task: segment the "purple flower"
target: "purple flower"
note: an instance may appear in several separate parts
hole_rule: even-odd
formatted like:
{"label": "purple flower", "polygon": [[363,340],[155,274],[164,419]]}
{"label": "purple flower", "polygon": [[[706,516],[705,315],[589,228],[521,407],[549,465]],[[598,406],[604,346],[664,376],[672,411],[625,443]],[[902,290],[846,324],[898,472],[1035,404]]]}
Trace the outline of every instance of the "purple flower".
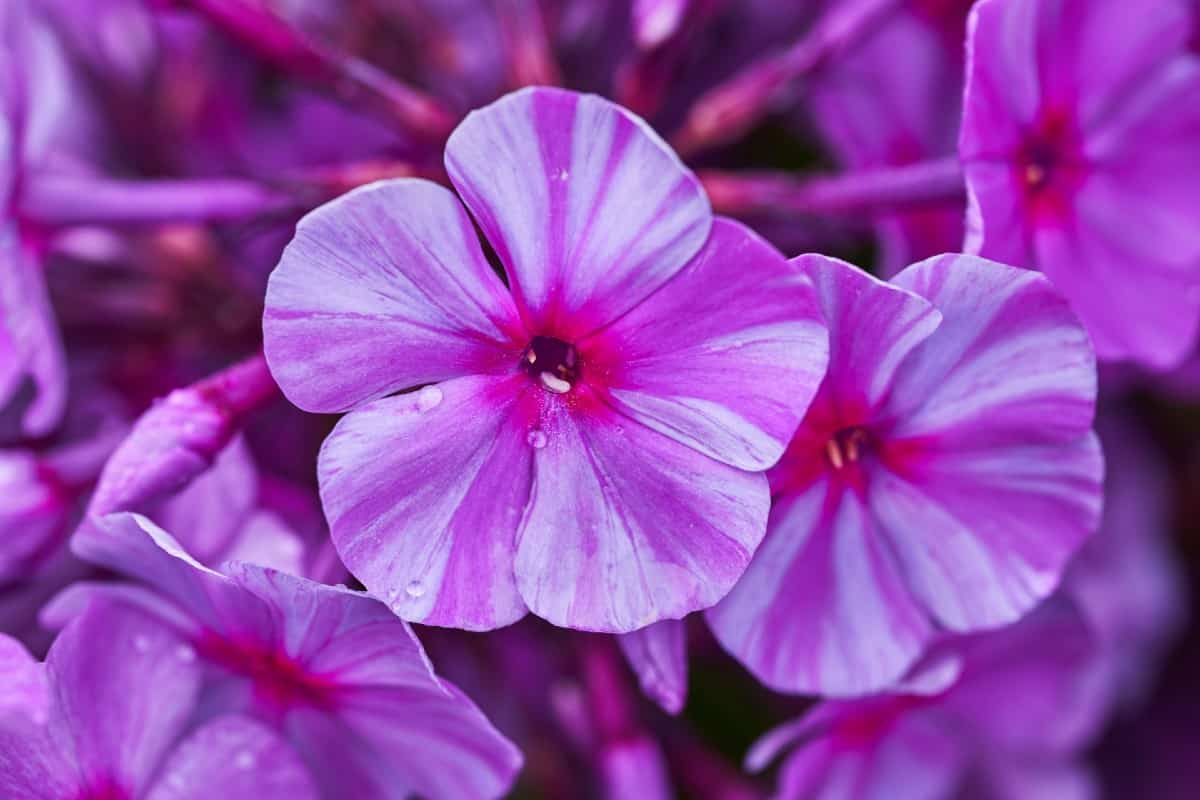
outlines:
{"label": "purple flower", "polygon": [[[202,668],[183,639],[161,622],[139,611],[99,601],[87,609],[62,632],[51,649],[44,666],[2,657],[6,683],[16,676],[23,690],[20,702],[0,703],[0,795],[17,800],[190,800],[219,796],[233,800],[313,800],[318,796],[298,756],[267,725],[239,713],[218,714],[202,721],[192,719],[190,712],[200,693]],[[11,640],[0,640],[7,652]]]}
{"label": "purple flower", "polygon": [[937,627],[964,633],[1014,622],[1054,589],[1069,558],[1099,522],[1103,458],[1091,429],[1096,385],[1094,357],[1084,329],[1043,276],[970,256],[941,255],[907,268],[889,285],[837,260],[809,254],[796,259],[815,282],[830,330],[830,371],[782,461],[770,474],[774,500],[768,534],[741,582],[707,617],[718,639],[765,683],[781,691],[849,695],[881,689],[900,677],[924,649]]}
{"label": "purple flower", "polygon": [[445,156],[449,175],[502,264],[508,289],[488,264],[470,219],[450,192],[424,181],[400,180],[367,186],[312,213],[302,222],[269,283],[264,321],[266,353],[272,372],[289,399],[307,411],[349,412],[326,441],[319,460],[320,490],[335,544],[350,571],[405,619],[472,629],[501,627],[531,611],[560,626],[625,632],[715,604],[740,576],[764,533],[769,500],[764,470],[777,461],[814,392],[826,362],[826,338],[809,281],[766,243],[735,222],[713,217],[697,180],[640,120],[601,98],[548,89],[519,91],[468,117],[451,136]]}
{"label": "purple flower", "polygon": [[1188,7],[1172,0],[1154,3],[1133,14],[1122,0],[1069,0],[1055,4],[1026,0],[984,0],[971,14],[965,110],[960,145],[970,197],[967,249],[1009,263],[1040,269],[1062,290],[1087,327],[1101,358],[1129,358],[1160,369],[1178,363],[1192,347],[1200,315],[1200,209],[1195,188],[1200,182],[1195,143],[1200,135],[1200,64],[1186,49],[1191,26]]}
{"label": "purple flower", "polygon": [[[48,622],[62,622],[97,601],[116,600],[149,613],[168,626],[181,643],[176,649],[182,658],[200,665],[197,714],[229,713],[250,716],[274,729],[302,760],[323,799],[353,796],[402,799],[412,796],[477,798],[499,796],[507,789],[521,763],[520,754],[458,689],[436,678],[413,632],[381,603],[343,587],[330,587],[270,569],[240,562],[227,562],[224,575],[194,562],[171,536],[141,516],[117,513],[82,529],[72,543],[78,555],[143,581],[149,588],[119,584],[76,584],[43,612]],[[189,705],[174,699],[170,707],[184,709]]]}
{"label": "purple flower", "polygon": [[643,692],[669,714],[678,714],[684,706],[687,692],[687,661],[686,622],[682,620],[664,620],[636,631],[621,635],[618,640],[622,653],[637,676]]}
{"label": "purple flower", "polygon": [[784,750],[794,747],[780,772],[779,800],[868,800],[873,798],[1005,800],[1079,800],[1093,796],[1090,775],[1075,759],[1095,735],[1108,710],[1102,655],[1082,618],[1070,604],[1053,601],[1015,625],[1001,631],[948,641],[936,646],[903,683],[889,693],[858,699],[824,701],[800,718],[769,733],[749,752],[747,766],[759,770]]}

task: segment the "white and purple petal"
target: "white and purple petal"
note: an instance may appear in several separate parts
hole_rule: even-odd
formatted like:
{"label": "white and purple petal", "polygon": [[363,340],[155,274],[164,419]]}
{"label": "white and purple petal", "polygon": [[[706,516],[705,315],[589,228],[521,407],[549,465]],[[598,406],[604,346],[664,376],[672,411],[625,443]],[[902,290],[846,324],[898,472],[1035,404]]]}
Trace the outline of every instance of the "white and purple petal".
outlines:
{"label": "white and purple petal", "polygon": [[511,368],[519,359],[524,343],[511,344],[520,326],[511,297],[484,257],[473,225],[453,193],[426,180],[398,179],[363,186],[310,213],[302,221],[269,281],[264,316],[264,349],[274,377],[290,400],[307,411],[338,412],[407,388],[456,377]]}
{"label": "white and purple petal", "polygon": [[541,87],[518,91],[468,115],[447,141],[445,160],[448,174],[503,263],[523,319],[530,331],[569,338],[580,337],[618,318],[665,284],[698,252],[707,238],[712,219],[710,206],[698,180],[644,121],[603,98]]}

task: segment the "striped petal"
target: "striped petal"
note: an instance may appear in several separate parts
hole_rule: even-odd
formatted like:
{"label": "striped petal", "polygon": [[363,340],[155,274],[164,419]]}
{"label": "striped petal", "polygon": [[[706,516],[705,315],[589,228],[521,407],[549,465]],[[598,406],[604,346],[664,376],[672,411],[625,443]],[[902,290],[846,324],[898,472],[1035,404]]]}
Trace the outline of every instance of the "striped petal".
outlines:
{"label": "striped petal", "polygon": [[762,470],[777,462],[816,391],[826,368],[828,349],[827,335],[812,287],[803,272],[741,224],[718,218],[706,245],[692,262],[660,291],[612,325],[580,344],[587,362],[600,372],[617,408],[651,428],[720,461],[748,470]]}
{"label": "striped petal", "polygon": [[467,116],[451,136],[446,147],[445,165],[453,182],[503,263],[523,318],[532,331],[574,340],[620,316],[669,281],[699,250],[707,238],[712,219],[710,207],[698,180],[643,121],[603,98],[546,88],[519,90]]}
{"label": "striped petal", "polygon": [[541,391],[523,373],[510,378],[466,377],[363,406],[342,419],[322,448],[318,469],[322,497],[335,545],[347,568],[406,620],[477,630],[496,628],[513,622],[526,612],[512,575],[518,522],[529,498],[537,409],[530,405]]}
{"label": "striped petal", "polygon": [[510,296],[483,256],[474,228],[458,201],[448,190],[421,180],[391,180],[365,186],[317,209],[302,220],[269,281],[264,314],[264,346],[272,374],[290,400],[307,411],[338,412],[406,388],[455,377],[513,368],[524,344],[510,344],[519,326]]}
{"label": "striped petal", "polygon": [[898,680],[914,662],[932,633],[926,616],[913,599],[883,542],[876,524],[856,493],[843,490],[831,481],[820,480],[804,492],[778,500],[772,510],[769,533],[742,580],[724,600],[706,614],[711,627],[720,642],[764,683],[778,691],[832,695],[856,695],[876,691]]}

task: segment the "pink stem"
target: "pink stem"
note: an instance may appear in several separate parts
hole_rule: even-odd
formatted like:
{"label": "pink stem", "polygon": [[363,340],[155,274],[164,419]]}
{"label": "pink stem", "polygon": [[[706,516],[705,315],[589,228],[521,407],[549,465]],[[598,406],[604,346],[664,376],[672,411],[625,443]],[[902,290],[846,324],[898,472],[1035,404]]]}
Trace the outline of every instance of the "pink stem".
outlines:
{"label": "pink stem", "polygon": [[702,172],[700,176],[716,211],[737,216],[768,214],[776,216],[841,215],[895,211],[918,207],[958,205],[965,201],[966,191],[961,168],[956,156],[909,165],[851,172],[829,177],[798,177],[783,173],[735,173],[715,171]]}
{"label": "pink stem", "polygon": [[315,41],[266,8],[243,0],[159,0],[191,9],[240,42],[264,61],[322,87],[352,106],[361,106],[383,116],[418,138],[434,141],[445,139],[457,121],[437,100],[370,64],[335,48]]}

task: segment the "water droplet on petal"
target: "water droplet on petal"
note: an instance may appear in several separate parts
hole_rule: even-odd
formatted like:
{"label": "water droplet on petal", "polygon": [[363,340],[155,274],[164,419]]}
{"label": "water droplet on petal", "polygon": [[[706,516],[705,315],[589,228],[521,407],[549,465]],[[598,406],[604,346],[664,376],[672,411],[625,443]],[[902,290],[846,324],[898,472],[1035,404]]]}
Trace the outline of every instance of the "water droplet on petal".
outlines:
{"label": "water droplet on petal", "polygon": [[533,429],[528,432],[526,439],[529,445],[536,449],[540,449],[546,446],[548,439],[545,433],[538,429]]}
{"label": "water droplet on petal", "polygon": [[412,598],[419,598],[425,594],[426,588],[424,584],[419,580],[412,580],[405,588],[405,593]]}
{"label": "water droplet on petal", "polygon": [[422,412],[427,412],[437,407],[443,401],[443,393],[441,389],[435,386],[426,386],[419,390],[416,395],[416,401],[417,409]]}
{"label": "water droplet on petal", "polygon": [[255,764],[256,760],[254,754],[249,751],[240,751],[235,758],[235,765],[239,768],[245,770],[251,769]]}
{"label": "water droplet on petal", "polygon": [[151,647],[151,640],[146,636],[140,634],[134,637],[133,644],[136,651],[140,653],[145,653],[149,651]]}
{"label": "water droplet on petal", "polygon": [[175,652],[176,657],[181,661],[188,663],[195,661],[196,657],[196,654],[193,648],[185,644],[181,644],[176,647]]}
{"label": "water droplet on petal", "polygon": [[556,178],[560,181],[564,182],[568,180],[569,176],[569,171],[565,168],[560,168],[556,174]]}

